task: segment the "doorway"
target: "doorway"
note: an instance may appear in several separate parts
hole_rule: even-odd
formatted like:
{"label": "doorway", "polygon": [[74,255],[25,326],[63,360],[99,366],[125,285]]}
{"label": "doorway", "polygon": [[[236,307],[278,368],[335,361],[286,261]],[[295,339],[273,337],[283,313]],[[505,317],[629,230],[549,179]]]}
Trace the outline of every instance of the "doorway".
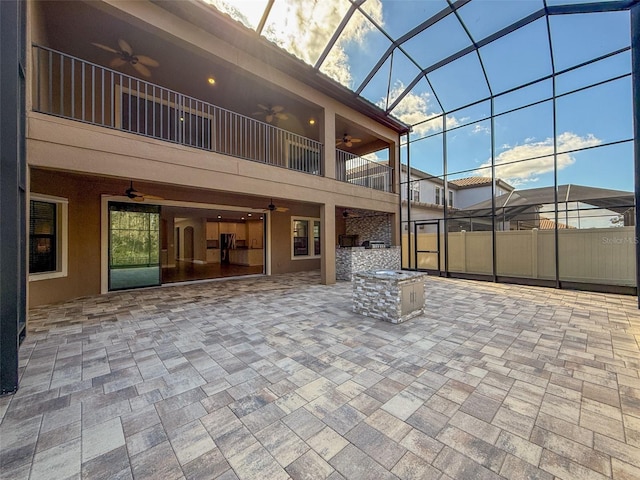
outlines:
{"label": "doorway", "polygon": [[440,275],[441,269],[440,246],[440,221],[433,221],[431,222],[416,222],[414,225],[414,264],[417,270],[436,272]]}

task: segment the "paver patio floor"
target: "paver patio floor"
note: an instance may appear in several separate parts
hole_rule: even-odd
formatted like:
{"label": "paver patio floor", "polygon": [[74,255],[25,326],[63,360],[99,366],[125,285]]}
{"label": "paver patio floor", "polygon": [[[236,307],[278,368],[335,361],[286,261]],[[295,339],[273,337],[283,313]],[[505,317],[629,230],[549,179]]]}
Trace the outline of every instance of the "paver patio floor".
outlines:
{"label": "paver patio floor", "polygon": [[351,283],[324,286],[316,273],[257,277],[110,294],[31,310],[28,335],[20,350],[21,385],[17,394],[0,398],[0,478],[21,479],[113,478],[158,479],[373,479],[640,479],[640,312],[634,297],[428,277],[425,315],[396,326],[351,312]]}

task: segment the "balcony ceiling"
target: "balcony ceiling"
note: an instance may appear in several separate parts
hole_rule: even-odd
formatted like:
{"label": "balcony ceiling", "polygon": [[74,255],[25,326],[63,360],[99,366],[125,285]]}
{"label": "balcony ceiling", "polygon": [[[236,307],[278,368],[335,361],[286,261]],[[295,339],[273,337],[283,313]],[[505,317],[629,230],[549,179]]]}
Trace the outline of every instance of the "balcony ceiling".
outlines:
{"label": "balcony ceiling", "polygon": [[[320,141],[320,120],[323,109],[307,101],[244,71],[240,72],[239,68],[207,54],[203,51],[165,36],[150,25],[142,25],[99,2],[59,1],[44,1],[37,4],[42,14],[44,29],[40,38],[33,38],[34,42],[102,66],[107,66],[116,55],[92,45],[98,43],[118,50],[118,40],[123,39],[130,44],[135,54],[151,57],[161,64],[157,67],[150,67],[151,76],[147,78],[139,74],[132,66],[127,64],[114,70],[176,91],[264,122],[266,116],[255,113],[262,111],[258,105],[270,106],[281,105],[288,119],[274,119],[272,124],[292,132]],[[336,122],[336,138],[346,133],[364,140],[350,151],[354,153],[365,153],[382,148],[385,144],[375,136],[354,124],[338,118]],[[216,82],[213,87],[207,81],[209,77],[214,77]],[[315,125],[309,124],[311,119],[315,119]]]}

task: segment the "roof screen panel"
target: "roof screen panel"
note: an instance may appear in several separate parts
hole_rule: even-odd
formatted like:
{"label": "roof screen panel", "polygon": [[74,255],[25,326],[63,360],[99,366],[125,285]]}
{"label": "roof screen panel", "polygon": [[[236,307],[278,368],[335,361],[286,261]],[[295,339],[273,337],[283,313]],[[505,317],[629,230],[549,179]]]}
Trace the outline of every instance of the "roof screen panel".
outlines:
{"label": "roof screen panel", "polygon": [[435,118],[441,115],[442,111],[432,90],[426,79],[422,78],[414,87],[411,91],[407,93],[391,112],[393,116],[399,119],[409,125],[414,125],[413,131],[415,135],[424,136],[441,130],[442,126],[442,120],[435,121]]}
{"label": "roof screen panel", "polygon": [[493,0],[475,0],[468,3],[457,10],[463,22],[476,42],[485,38],[543,8],[544,6],[542,0],[523,0],[515,1]]}
{"label": "roof screen panel", "polygon": [[458,20],[455,15],[451,14],[436,23],[402,44],[403,49],[424,69],[431,66],[457,52],[471,45],[471,41],[469,37]]}
{"label": "roof screen panel", "polygon": [[444,0],[367,0],[360,8],[369,15],[373,17],[381,14],[383,21],[379,24],[387,33],[390,37],[396,40],[404,35],[420,24],[432,17],[444,9],[448,8],[448,3]]}
{"label": "roof screen panel", "polygon": [[523,85],[530,82],[552,74],[552,67],[547,28],[545,18],[541,18],[491,43],[480,49],[480,53],[494,94]]}
{"label": "roof screen panel", "polygon": [[344,15],[349,11],[351,4],[348,0],[331,0],[320,2],[301,2],[293,0],[275,0],[273,4],[262,32],[265,37],[290,53],[311,65],[315,65],[317,61],[343,19]]}
{"label": "roof screen panel", "polygon": [[[612,52],[630,46],[630,16],[628,11],[596,13],[550,16],[550,26],[556,72]],[[601,32],[601,34],[594,34],[594,32]]]}
{"label": "roof screen panel", "polygon": [[428,75],[436,94],[447,112],[487,98],[489,95],[489,91],[478,57],[477,53],[474,51],[464,56],[443,66]]}
{"label": "roof screen panel", "polygon": [[360,94],[361,96],[382,108],[386,108],[387,102],[387,97],[389,86],[389,81],[391,62],[391,56],[389,56],[368,83],[364,87]]}
{"label": "roof screen panel", "polygon": [[402,93],[411,82],[420,74],[420,70],[415,65],[401,50],[396,48],[392,54],[391,79],[388,102],[387,103],[386,109],[390,108],[393,103]]}
{"label": "roof screen panel", "polygon": [[320,68],[321,72],[333,78],[352,90],[357,90],[385,52],[390,48],[391,42],[383,33],[360,12],[356,10]]}

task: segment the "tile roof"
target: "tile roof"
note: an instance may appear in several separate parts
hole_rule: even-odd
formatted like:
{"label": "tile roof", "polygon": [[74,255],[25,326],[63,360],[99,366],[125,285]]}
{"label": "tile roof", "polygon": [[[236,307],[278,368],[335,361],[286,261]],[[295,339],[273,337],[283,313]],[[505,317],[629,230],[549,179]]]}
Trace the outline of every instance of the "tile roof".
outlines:
{"label": "tile roof", "polygon": [[474,176],[455,180],[451,180],[449,183],[453,184],[460,187],[471,186],[475,186],[489,184],[489,186],[492,182],[492,179],[490,177]]}

